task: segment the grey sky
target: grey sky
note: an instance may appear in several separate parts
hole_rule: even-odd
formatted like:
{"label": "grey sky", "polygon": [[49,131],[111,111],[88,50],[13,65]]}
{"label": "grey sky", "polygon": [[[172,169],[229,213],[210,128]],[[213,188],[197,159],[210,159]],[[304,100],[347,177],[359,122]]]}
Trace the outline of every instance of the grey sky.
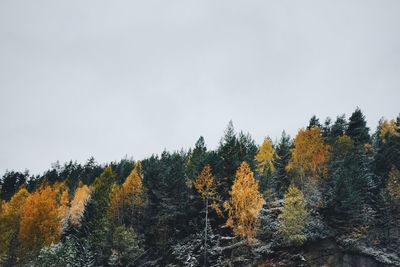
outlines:
{"label": "grey sky", "polygon": [[250,132],[259,144],[265,136],[278,137],[283,129],[293,135],[301,127],[305,126],[313,113],[322,118],[343,113],[349,116],[357,105],[363,110],[371,127],[375,128],[380,117],[393,118],[399,113],[400,80],[400,1],[326,1],[322,0],[308,1],[187,1],[80,1],[34,1],[2,0],[0,6],[0,174],[7,169],[23,170],[27,168],[34,173],[42,172],[58,159],[62,162],[72,159],[82,162],[92,155],[100,162],[118,160],[126,155],[139,159],[166,150],[175,150],[192,146],[200,135],[204,136],[209,148],[215,148],[229,120],[233,120],[236,129]]}

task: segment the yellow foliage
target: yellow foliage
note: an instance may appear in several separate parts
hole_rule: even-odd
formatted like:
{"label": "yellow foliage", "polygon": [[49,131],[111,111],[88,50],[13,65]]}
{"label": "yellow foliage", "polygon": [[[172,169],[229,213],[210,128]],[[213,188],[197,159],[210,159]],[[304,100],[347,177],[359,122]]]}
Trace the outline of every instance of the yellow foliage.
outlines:
{"label": "yellow foliage", "polygon": [[302,244],[306,238],[303,232],[307,219],[308,215],[307,211],[305,207],[304,198],[302,193],[295,185],[290,185],[284,197],[284,205],[283,212],[279,216],[279,231],[281,235],[286,241],[295,243],[296,244]]}
{"label": "yellow foliage", "polygon": [[265,138],[261,146],[260,147],[255,159],[257,163],[257,169],[256,169],[258,173],[263,174],[266,172],[264,171],[270,170],[271,172],[275,171],[275,167],[273,163],[273,159],[274,160],[276,156],[275,151],[273,147],[272,142],[269,138]]}
{"label": "yellow foliage", "polygon": [[354,238],[359,239],[366,236],[369,230],[369,226],[361,226],[357,228],[356,228],[351,232],[351,236]]}
{"label": "yellow foliage", "polygon": [[23,187],[8,201],[10,202],[2,202],[0,212],[0,257],[7,253],[12,239],[17,237],[20,220],[21,208],[24,203],[29,195],[28,191]]}
{"label": "yellow foliage", "polygon": [[131,218],[136,209],[143,206],[144,204],[144,193],[142,173],[142,166],[140,162],[141,161],[137,161],[133,169],[125,181],[121,186],[115,185],[113,187],[110,194],[110,201],[109,214],[110,218],[115,219],[120,223],[122,223],[123,217],[129,215]]}
{"label": "yellow foliage", "polygon": [[86,204],[90,197],[90,190],[87,185],[80,184],[78,188],[75,191],[74,198],[72,199],[69,211],[69,217],[70,223],[76,226],[80,226],[80,221],[84,211],[85,207]]}
{"label": "yellow foliage", "polygon": [[298,133],[294,141],[294,149],[292,149],[292,154],[291,159],[289,163],[286,167],[287,171],[291,172],[298,176],[302,180],[307,177],[312,178],[318,180],[327,173],[327,163],[329,155],[330,149],[329,145],[325,144],[320,132],[320,128],[315,127],[308,129],[301,129]]}
{"label": "yellow foliage", "polygon": [[398,131],[397,133],[398,127],[395,121],[396,120],[389,120],[391,121],[385,120],[384,120],[381,125],[380,131],[379,135],[381,139],[385,144],[386,142],[386,138],[387,134],[392,135],[398,135]]}
{"label": "yellow foliage", "polygon": [[238,169],[236,173],[236,178],[232,186],[232,190],[230,192],[230,201],[224,203],[224,207],[228,212],[228,218],[226,224],[233,229],[234,234],[237,236],[251,238],[255,236],[255,232],[258,221],[258,215],[265,202],[259,191],[258,181],[254,179],[253,173],[250,169],[249,165],[245,162],[243,162]]}
{"label": "yellow foliage", "polygon": [[388,181],[387,185],[387,189],[391,198],[397,203],[400,204],[400,172],[397,168],[393,167],[389,173]]}
{"label": "yellow foliage", "polygon": [[203,199],[211,197],[215,195],[216,193],[216,184],[215,179],[212,174],[210,165],[207,164],[203,169],[200,174],[197,178],[194,183],[195,188]]}
{"label": "yellow foliage", "polygon": [[[34,254],[39,252],[42,247],[58,242],[60,238],[62,230],[62,224],[65,214],[66,208],[65,195],[64,191],[60,192],[62,186],[56,184],[55,187],[45,184],[36,191],[29,195],[21,208],[21,216],[19,234],[19,238],[23,254],[26,254],[30,252]],[[60,197],[58,202],[57,199],[58,195]]]}
{"label": "yellow foliage", "polygon": [[136,161],[134,168],[126,180],[122,185],[122,191],[123,197],[126,202],[127,205],[132,205],[139,206],[143,205],[143,191],[142,170],[142,166],[140,161]]}

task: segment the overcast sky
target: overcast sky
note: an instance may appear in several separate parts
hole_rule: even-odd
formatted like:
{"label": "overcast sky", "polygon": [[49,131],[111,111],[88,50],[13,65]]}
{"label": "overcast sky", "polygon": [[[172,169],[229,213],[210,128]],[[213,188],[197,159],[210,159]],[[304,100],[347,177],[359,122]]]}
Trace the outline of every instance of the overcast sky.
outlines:
{"label": "overcast sky", "polygon": [[366,115],[370,127],[375,128],[380,117],[393,118],[400,112],[400,1],[323,1],[265,1],[173,0],[147,1],[35,1],[1,0],[0,6],[0,171],[29,169],[34,173],[41,173],[57,160],[62,163],[71,159],[81,162],[92,156],[102,163],[120,159],[125,156],[141,159],[164,150],[175,150],[192,147],[199,136],[203,135],[209,148],[215,149],[229,120],[233,120],[236,129],[250,132],[258,144],[266,135],[277,138],[284,129],[293,136],[300,127],[306,126],[313,113],[322,118],[343,113],[349,116],[358,105]]}

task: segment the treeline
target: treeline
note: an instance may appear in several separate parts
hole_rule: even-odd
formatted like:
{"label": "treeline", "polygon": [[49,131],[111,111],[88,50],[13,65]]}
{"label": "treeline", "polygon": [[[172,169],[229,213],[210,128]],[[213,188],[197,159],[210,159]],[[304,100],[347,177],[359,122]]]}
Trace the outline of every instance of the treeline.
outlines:
{"label": "treeline", "polygon": [[[268,136],[258,147],[249,134],[235,132],[231,121],[216,150],[208,150],[201,136],[192,150],[169,153],[165,151],[159,156],[154,155],[141,161],[126,159],[105,165],[98,164],[92,157],[83,165],[74,162],[55,164],[41,176],[32,176],[27,172],[6,172],[1,180],[0,231],[0,262],[2,266],[167,266],[222,266],[236,255],[246,254],[253,245],[277,240],[285,246],[300,246],[310,239],[310,230],[318,219],[342,233],[355,237],[361,237],[373,231],[377,242],[389,247],[395,243],[393,232],[398,233],[400,199],[400,117],[393,120],[381,120],[375,132],[371,135],[362,112],[357,108],[348,120],[343,114],[333,121],[328,118],[322,123],[313,115],[307,127],[301,129],[293,139],[284,132],[279,140],[274,143]],[[265,211],[277,209],[276,221],[265,215]]]}

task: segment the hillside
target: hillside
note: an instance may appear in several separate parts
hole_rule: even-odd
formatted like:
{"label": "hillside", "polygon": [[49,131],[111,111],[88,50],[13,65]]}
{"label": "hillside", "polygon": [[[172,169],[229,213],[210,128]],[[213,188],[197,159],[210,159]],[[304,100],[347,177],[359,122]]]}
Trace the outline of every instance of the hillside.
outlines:
{"label": "hillside", "polygon": [[214,150],[208,149],[202,136],[189,151],[164,152],[140,160],[126,159],[100,165],[91,157],[84,165],[72,161],[60,166],[58,162],[41,175],[33,175],[28,172],[6,171],[1,180],[0,229],[0,266],[400,266],[400,117],[390,120],[381,120],[376,130],[369,129],[362,111],[358,107],[348,119],[343,115],[322,122],[314,116],[293,138],[284,133],[276,142],[267,137],[258,146],[249,133],[235,131],[233,123],[229,123],[218,147]]}

